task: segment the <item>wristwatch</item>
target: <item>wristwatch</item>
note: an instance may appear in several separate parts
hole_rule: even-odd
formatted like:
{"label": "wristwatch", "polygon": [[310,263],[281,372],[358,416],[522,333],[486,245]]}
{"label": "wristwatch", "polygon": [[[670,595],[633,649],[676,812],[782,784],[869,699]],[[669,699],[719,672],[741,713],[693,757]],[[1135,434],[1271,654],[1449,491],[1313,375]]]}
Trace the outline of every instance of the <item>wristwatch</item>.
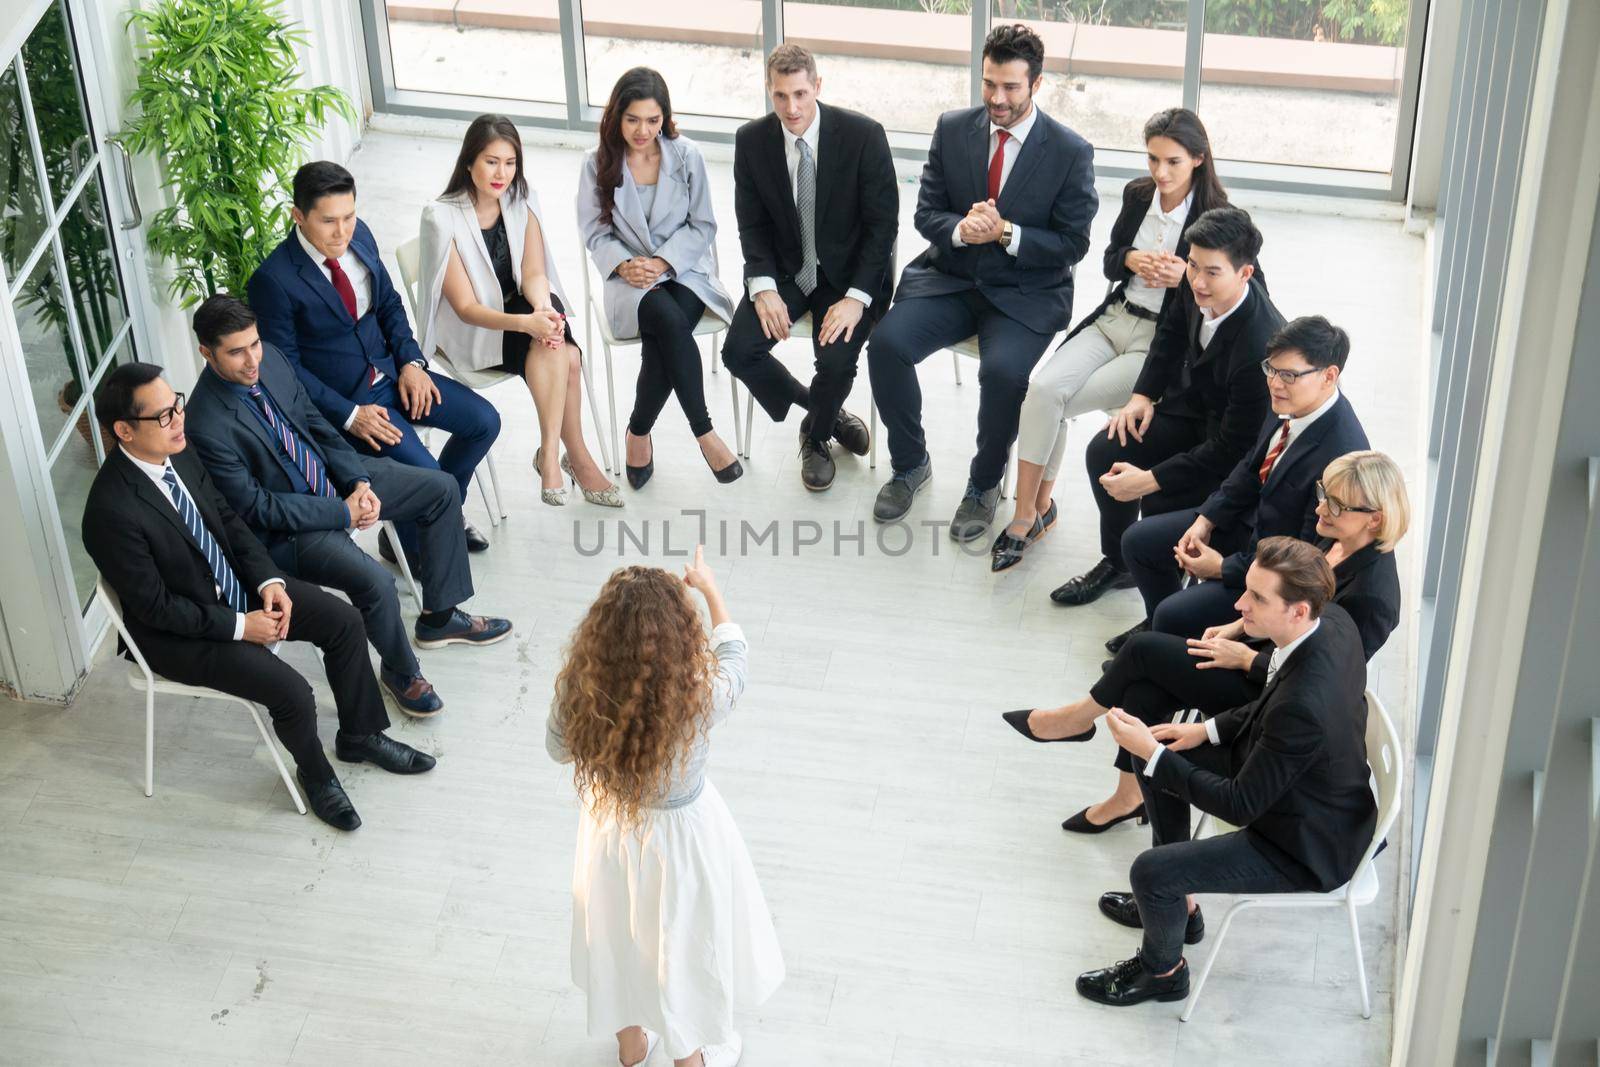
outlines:
{"label": "wristwatch", "polygon": [[1010,248],[1013,238],[1013,227],[1011,221],[1004,221],[1000,241],[1003,247]]}

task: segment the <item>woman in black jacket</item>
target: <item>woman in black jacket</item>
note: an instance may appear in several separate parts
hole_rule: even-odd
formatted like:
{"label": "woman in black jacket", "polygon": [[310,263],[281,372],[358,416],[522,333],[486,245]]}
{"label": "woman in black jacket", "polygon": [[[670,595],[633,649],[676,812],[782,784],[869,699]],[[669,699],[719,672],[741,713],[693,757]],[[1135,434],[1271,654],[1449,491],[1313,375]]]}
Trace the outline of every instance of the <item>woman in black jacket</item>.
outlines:
{"label": "woman in black jacket", "polygon": [[[1243,625],[1238,621],[1209,629],[1200,640],[1153,632],[1137,634],[1122,647],[1085,698],[1057,709],[1004,712],[1007,722],[1033,741],[1082,741],[1095,735],[1094,720],[1115,705],[1151,724],[1167,722],[1180,710],[1209,716],[1256,700],[1265,684],[1271,647],[1242,641]],[[1333,567],[1337,585],[1333,599],[1356,623],[1368,661],[1380,649],[1400,619],[1400,586],[1393,550],[1409,524],[1409,504],[1403,478],[1395,462],[1382,452],[1358,450],[1331,461],[1317,485],[1317,542]],[[1112,796],[1071,816],[1061,825],[1071,832],[1098,833],[1123,820],[1143,817],[1142,799],[1127,752],[1119,749],[1114,763],[1122,774]]]}
{"label": "woman in black jacket", "polygon": [[1151,343],[1157,321],[1184,276],[1188,225],[1207,210],[1229,203],[1212,164],[1209,139],[1197,115],[1184,108],[1172,108],[1153,115],[1143,128],[1150,176],[1128,182],[1105,255],[1104,272],[1113,285],[1105,300],[1071,332],[1031,380],[1021,413],[1017,444],[1018,474],[1014,516],[992,547],[992,571],[1004,570],[1020,561],[1023,551],[1056,521],[1056,510],[1050,494],[1062,459],[1068,420],[1087,411],[1119,408],[1127,401]]}

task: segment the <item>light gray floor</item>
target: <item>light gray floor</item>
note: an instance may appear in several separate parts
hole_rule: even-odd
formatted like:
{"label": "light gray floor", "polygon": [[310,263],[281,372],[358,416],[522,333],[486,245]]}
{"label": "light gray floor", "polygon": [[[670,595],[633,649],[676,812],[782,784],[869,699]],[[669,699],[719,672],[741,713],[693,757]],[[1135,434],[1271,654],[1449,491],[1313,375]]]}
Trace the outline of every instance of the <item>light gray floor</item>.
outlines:
{"label": "light gray floor", "polygon": [[[1376,1014],[1361,1020],[1348,941],[1339,918],[1248,917],[1237,925],[1194,1021],[1180,1025],[1177,1005],[1104,1010],[1073,993],[1076,974],[1131,954],[1137,935],[1098,916],[1095,896],[1119,887],[1147,835],[1127,825],[1092,840],[1067,837],[1057,823],[1109,789],[1109,741],[1063,751],[1026,745],[997,718],[1000,710],[1080,695],[1105,657],[1100,643],[1136,618],[1132,591],[1075,612],[1052,607],[1047,591],[1096,559],[1093,512],[1080,466],[1066,468],[1060,528],[1003,577],[932,529],[879,547],[869,512],[880,474],[847,457],[831,492],[811,495],[799,485],[793,422],[776,428],[759,413],[749,473],[729,488],[713,482],[672,404],[656,433],[657,477],[622,513],[638,533],[650,524],[649,552],[618,554],[614,516],[580,503],[559,511],[539,505],[530,468],[535,423],[530,402],[514,383],[490,394],[506,419],[497,457],[512,517],[496,531],[471,507],[495,545],[476,561],[477,609],[514,617],[515,637],[490,649],[421,654],[449,709],[428,724],[397,720],[395,734],[440,756],[435,773],[405,780],[359,766],[341,772],[366,826],[345,836],[294,812],[251,725],[235,707],[167,702],[157,720],[157,795],[141,795],[142,704],[106,655],[71,709],[0,704],[0,1063],[376,1063],[614,1064],[614,1044],[585,1036],[583,999],[568,983],[569,891],[576,811],[569,774],[548,761],[541,741],[550,683],[569,633],[606,574],[624,560],[681,565],[664,553],[693,545],[699,523],[680,509],[707,509],[713,562],[752,641],[752,682],[738,715],[716,734],[711,770],[749,842],[785,948],[790,978],[770,1003],[742,1019],[749,1065],[994,1065],[1379,1063],[1388,1048],[1396,937],[1394,849],[1380,866],[1385,893],[1362,917]],[[1274,293],[1285,314],[1325,311],[1355,337],[1347,388],[1375,441],[1418,475],[1420,244],[1388,222],[1261,210]],[[390,255],[447,175],[454,141],[372,132],[355,160],[363,213]],[[977,399],[975,364],[959,387],[944,356],[921,371],[936,475],[911,518],[948,520],[963,486]],[[540,148],[529,159],[569,289],[580,289],[571,205],[579,154]],[[1405,631],[1379,657],[1373,683],[1398,716],[1406,709]],[[725,277],[739,274],[728,165],[712,164]],[[1115,201],[1108,189],[1080,286],[1080,314],[1103,292],[1097,264]],[[322,694],[324,739],[336,728],[324,680],[304,648],[289,649]],[[713,416],[731,441],[726,371],[707,381]],[[738,552],[740,521],[760,530],[777,519],[781,540]],[[921,246],[909,223],[915,186],[902,185],[902,263]],[[573,545],[592,546],[603,522],[606,551],[586,558]],[[833,545],[833,523],[866,539]],[[631,384],[637,353],[626,352],[618,374]],[[1215,930],[1227,901],[1205,900]],[[792,367],[810,363],[803,345],[789,346]],[[851,406],[866,412],[865,371]],[[1074,428],[1074,456],[1094,428]]]}

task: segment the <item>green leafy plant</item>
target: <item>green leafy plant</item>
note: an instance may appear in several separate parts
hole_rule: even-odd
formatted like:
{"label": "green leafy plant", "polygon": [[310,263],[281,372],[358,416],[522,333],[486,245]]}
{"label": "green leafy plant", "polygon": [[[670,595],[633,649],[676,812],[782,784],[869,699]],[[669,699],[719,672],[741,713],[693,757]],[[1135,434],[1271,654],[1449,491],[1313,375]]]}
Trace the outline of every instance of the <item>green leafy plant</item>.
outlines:
{"label": "green leafy plant", "polygon": [[152,249],[175,263],[170,292],[186,308],[218,290],[243,293],[247,279],[286,231],[290,182],[313,132],[335,114],[354,121],[354,110],[345,94],[331,85],[300,89],[296,48],[306,41],[305,32],[290,27],[281,16],[281,0],[165,0],[156,7],[131,13],[127,24],[144,32],[137,86],[130,100],[140,115],[126,135],[131,149],[160,156],[175,203],[154,214],[147,234]]}

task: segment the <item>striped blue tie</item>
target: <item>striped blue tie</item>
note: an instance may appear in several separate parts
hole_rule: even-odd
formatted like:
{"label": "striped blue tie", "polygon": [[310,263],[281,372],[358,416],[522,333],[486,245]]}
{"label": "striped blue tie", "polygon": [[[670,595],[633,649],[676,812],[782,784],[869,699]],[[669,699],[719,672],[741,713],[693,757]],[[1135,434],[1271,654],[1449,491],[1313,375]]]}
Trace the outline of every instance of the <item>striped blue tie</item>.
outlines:
{"label": "striped blue tie", "polygon": [[244,592],[222,550],[200,517],[195,505],[178,482],[176,473],[169,465],[163,475],[163,479],[185,525],[207,559],[223,600],[237,612],[244,613],[247,607]]}
{"label": "striped blue tie", "polygon": [[313,494],[334,498],[338,495],[325,474],[322,462],[313,449],[305,445],[287,420],[279,420],[262,387],[258,384],[249,388],[249,395],[261,411],[269,426],[278,436],[280,446],[304,479]]}

